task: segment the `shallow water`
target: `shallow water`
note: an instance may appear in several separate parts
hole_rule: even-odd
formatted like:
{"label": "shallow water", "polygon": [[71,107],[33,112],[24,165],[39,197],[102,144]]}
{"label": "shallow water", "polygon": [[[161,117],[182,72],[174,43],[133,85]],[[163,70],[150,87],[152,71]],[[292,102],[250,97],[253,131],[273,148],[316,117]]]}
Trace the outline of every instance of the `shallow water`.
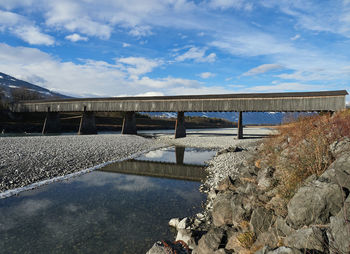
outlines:
{"label": "shallow water", "polygon": [[[150,152],[122,165],[112,164],[99,170],[66,181],[53,183],[34,190],[23,192],[17,196],[0,200],[0,253],[145,253],[155,241],[163,239],[173,239],[173,234],[167,225],[170,218],[189,216],[201,211],[201,204],[205,198],[198,190],[200,183],[196,181],[204,176],[203,170],[200,166],[214,155],[215,151],[195,149],[168,148]],[[176,179],[163,178],[171,176]],[[177,179],[191,179],[191,181]],[[136,172],[143,175],[134,175]]]}

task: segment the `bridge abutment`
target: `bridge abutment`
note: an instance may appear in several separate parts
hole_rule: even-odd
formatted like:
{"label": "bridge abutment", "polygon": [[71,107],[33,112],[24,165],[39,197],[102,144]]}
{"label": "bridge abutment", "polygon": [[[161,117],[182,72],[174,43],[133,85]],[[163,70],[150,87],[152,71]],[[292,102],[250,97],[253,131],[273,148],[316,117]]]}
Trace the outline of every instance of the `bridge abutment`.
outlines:
{"label": "bridge abutment", "polygon": [[78,135],[97,134],[97,130],[95,120],[95,116],[94,112],[90,112],[84,111],[81,119],[79,128]]}
{"label": "bridge abutment", "polygon": [[136,119],[135,112],[126,112],[124,116],[122,130],[121,134],[137,134],[136,121]]}
{"label": "bridge abutment", "polygon": [[237,129],[238,129],[237,132],[238,130],[237,135],[237,139],[243,139],[243,112],[240,111],[239,114],[238,124]]}
{"label": "bridge abutment", "polygon": [[61,131],[61,124],[58,112],[50,112],[50,110],[49,108],[44,122],[44,123],[42,131],[42,134],[51,133],[60,133]]}
{"label": "bridge abutment", "polygon": [[186,133],[185,122],[184,112],[178,112],[177,114],[177,118],[175,128],[175,139],[178,138],[186,137]]}

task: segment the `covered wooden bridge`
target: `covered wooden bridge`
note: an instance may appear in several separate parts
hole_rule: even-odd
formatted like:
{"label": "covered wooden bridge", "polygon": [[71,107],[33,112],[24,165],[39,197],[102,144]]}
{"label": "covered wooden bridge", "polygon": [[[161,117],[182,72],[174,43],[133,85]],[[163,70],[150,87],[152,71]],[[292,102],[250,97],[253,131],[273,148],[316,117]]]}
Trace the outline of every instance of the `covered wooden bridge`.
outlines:
{"label": "covered wooden bridge", "polygon": [[133,97],[96,98],[72,99],[43,100],[33,101],[23,101],[13,104],[10,109],[14,112],[47,112],[47,116],[43,128],[43,133],[54,132],[60,132],[57,128],[59,125],[59,112],[81,112],[82,116],[79,130],[79,134],[90,134],[97,133],[94,115],[95,112],[124,112],[124,118],[122,130],[122,134],[136,134],[137,130],[136,125],[135,112],[177,112],[177,119],[175,129],[175,138],[185,137],[186,133],[184,116],[184,112],[239,112],[238,131],[238,138],[243,138],[242,112],[332,112],[341,110],[346,107],[345,100],[345,96],[348,94],[346,90],[340,90],[336,91],[305,92],[283,93],[263,93],[241,94],[201,95],[171,96]]}

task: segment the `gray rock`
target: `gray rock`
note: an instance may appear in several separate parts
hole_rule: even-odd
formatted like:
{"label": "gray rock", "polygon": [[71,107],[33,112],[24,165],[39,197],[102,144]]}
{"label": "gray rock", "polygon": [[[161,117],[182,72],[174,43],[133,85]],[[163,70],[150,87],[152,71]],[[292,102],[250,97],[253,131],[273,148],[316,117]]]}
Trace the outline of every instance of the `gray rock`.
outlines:
{"label": "gray rock", "polygon": [[287,205],[288,209],[288,223],[296,229],[301,227],[305,225],[318,224],[322,224],[329,223],[329,217],[332,215],[336,215],[340,210],[342,206],[343,200],[343,193],[339,186],[335,184],[317,181],[313,181],[313,182],[306,186],[301,187],[298,191],[293,197]]}
{"label": "gray rock", "polygon": [[264,208],[260,207],[257,207],[253,212],[251,218],[250,223],[252,226],[254,231],[257,236],[262,233],[267,231],[269,228],[273,223],[273,216],[272,212]]}
{"label": "gray rock", "polygon": [[223,225],[232,224],[233,224],[233,219],[232,221],[233,213],[231,205],[232,194],[230,193],[219,193],[216,197],[213,203],[213,210],[212,212],[213,224],[218,227]]}
{"label": "gray rock", "polygon": [[350,195],[346,200],[343,208],[338,215],[330,218],[330,227],[327,233],[328,239],[329,237],[329,242],[331,253],[350,253]]}
{"label": "gray rock", "polygon": [[224,230],[220,228],[212,228],[198,241],[198,245],[192,252],[192,254],[210,254],[214,253],[214,251],[218,250],[220,246],[220,244],[224,235]]}
{"label": "gray rock", "polygon": [[295,230],[289,226],[283,218],[279,216],[276,220],[274,226],[277,230],[279,236],[285,237],[295,232]]}
{"label": "gray rock", "polygon": [[234,183],[230,176],[228,176],[219,182],[217,187],[216,190],[221,191],[231,190],[235,190],[235,188]]}
{"label": "gray rock", "polygon": [[265,245],[270,247],[271,248],[276,248],[278,245],[279,239],[277,230],[273,228],[270,228],[269,230],[260,234],[259,235],[256,240],[254,244],[253,243],[253,248],[256,247],[263,246]]}
{"label": "gray rock", "polygon": [[146,254],[168,254],[168,253],[164,246],[159,242],[155,243],[152,247]]}
{"label": "gray rock", "polygon": [[244,204],[242,196],[234,193],[227,192],[225,193],[219,193],[214,201],[213,206],[212,216],[213,220],[213,224],[218,227],[225,225],[236,225],[247,216],[248,211],[245,210],[243,204]]}
{"label": "gray rock", "polygon": [[192,238],[192,235],[191,230],[183,229],[178,230],[176,240],[177,241],[179,241],[180,240],[186,243],[190,249],[194,249],[196,246],[195,241],[193,236]]}
{"label": "gray rock", "polygon": [[320,181],[328,181],[346,188],[350,191],[350,152],[348,152],[340,155],[320,177]]}
{"label": "gray rock", "polygon": [[263,190],[267,190],[271,188],[273,185],[275,181],[273,178],[274,168],[270,167],[265,167],[267,168],[262,168],[258,173],[257,180],[259,188]]}
{"label": "gray rock", "polygon": [[273,250],[267,246],[264,246],[264,247],[256,252],[254,253],[257,254],[301,254],[303,253],[299,250],[294,248],[291,248],[283,246],[278,248],[274,250]]}
{"label": "gray rock", "polygon": [[330,147],[330,151],[334,157],[338,157],[340,155],[344,153],[346,153],[350,152],[350,138],[348,137],[347,137],[342,140],[338,141],[335,141]]}
{"label": "gray rock", "polygon": [[288,247],[293,247],[299,249],[316,250],[320,251],[324,251],[324,247],[325,241],[324,241],[322,232],[319,228],[315,227],[310,227],[308,228],[303,228],[296,231],[284,239],[284,244]]}
{"label": "gray rock", "polygon": [[179,243],[175,243],[168,241],[164,241],[166,242],[166,246],[165,247],[163,240],[162,242],[158,241],[152,247],[146,254],[168,254],[169,252],[171,253],[184,254],[188,254],[188,251]]}

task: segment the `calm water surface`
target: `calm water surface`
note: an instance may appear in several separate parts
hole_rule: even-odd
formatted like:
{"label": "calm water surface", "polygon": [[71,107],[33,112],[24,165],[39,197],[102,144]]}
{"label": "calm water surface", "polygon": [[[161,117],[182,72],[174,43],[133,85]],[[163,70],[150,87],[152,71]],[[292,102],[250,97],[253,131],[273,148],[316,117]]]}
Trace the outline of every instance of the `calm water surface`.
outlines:
{"label": "calm water surface", "polygon": [[[100,170],[75,178],[66,181],[53,183],[34,190],[23,192],[17,196],[0,200],[0,253],[145,253],[156,240],[173,239],[173,234],[167,225],[170,218],[189,216],[201,211],[201,204],[205,198],[198,190],[200,184],[199,179],[204,176],[203,169],[199,166],[214,155],[215,151],[196,149],[168,148],[150,152],[127,162],[122,165],[110,165]],[[175,179],[163,178],[173,175]],[[143,175],[133,175],[138,172]],[[191,179],[191,181],[177,179]]]}

